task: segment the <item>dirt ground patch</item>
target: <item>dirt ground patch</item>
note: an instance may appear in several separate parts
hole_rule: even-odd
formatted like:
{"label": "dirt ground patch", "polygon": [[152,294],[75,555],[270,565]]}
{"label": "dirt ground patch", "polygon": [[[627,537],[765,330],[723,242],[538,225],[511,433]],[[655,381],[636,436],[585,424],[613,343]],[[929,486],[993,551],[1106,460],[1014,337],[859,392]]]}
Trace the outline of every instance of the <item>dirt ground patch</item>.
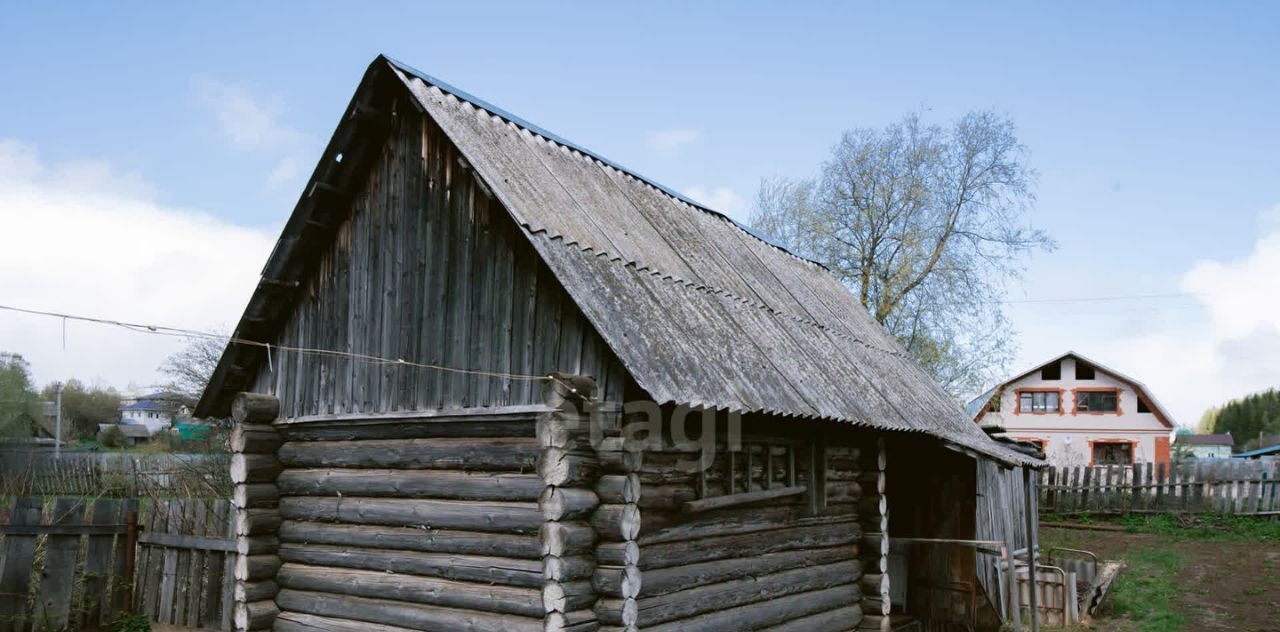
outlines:
{"label": "dirt ground patch", "polygon": [[1280,541],[1262,538],[1205,535],[1201,533],[1137,533],[1076,530],[1044,526],[1041,537],[1042,547],[1062,546],[1092,550],[1103,558],[1124,560],[1128,565],[1119,578],[1105,612],[1087,629],[1112,632],[1165,632],[1226,630],[1246,632],[1280,632]]}

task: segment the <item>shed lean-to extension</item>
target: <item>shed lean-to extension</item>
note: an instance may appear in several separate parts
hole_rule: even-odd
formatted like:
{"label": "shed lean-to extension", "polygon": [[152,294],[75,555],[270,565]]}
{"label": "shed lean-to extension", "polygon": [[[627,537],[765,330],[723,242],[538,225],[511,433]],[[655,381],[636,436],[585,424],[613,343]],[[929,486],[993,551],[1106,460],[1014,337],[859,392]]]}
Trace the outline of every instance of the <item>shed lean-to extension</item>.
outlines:
{"label": "shed lean-to extension", "polygon": [[[803,629],[888,628],[890,506],[903,518],[903,536],[1013,541],[1022,530],[1005,514],[978,521],[976,462],[1012,474],[1039,462],[988,439],[825,269],[766,242],[723,216],[415,70],[380,56],[370,67],[268,262],[234,337],[274,346],[230,344],[195,414],[223,417],[240,391],[272,394],[278,401],[279,419],[254,431],[280,433],[280,448],[238,454],[240,482],[262,494],[243,535],[262,547],[245,569],[258,600],[242,608],[245,621],[289,630],[342,619],[407,629]],[[716,435],[741,427],[740,451],[714,441],[706,469],[688,468],[690,448],[672,434],[690,408],[709,410]],[[941,547],[901,555],[904,572],[955,574],[987,591],[991,557],[956,548],[950,567],[925,564]],[[901,458],[903,499],[945,484],[964,511],[947,519],[948,495],[895,507],[892,459]],[[635,400],[654,402],[663,427],[640,443],[629,432],[640,418],[617,409]],[[944,622],[943,598],[931,589],[897,595],[906,609]],[[564,429],[584,408],[596,411],[600,437]],[[556,392],[564,382],[521,378],[555,373],[594,376],[578,390]],[[299,353],[298,348],[336,351],[346,355]]]}

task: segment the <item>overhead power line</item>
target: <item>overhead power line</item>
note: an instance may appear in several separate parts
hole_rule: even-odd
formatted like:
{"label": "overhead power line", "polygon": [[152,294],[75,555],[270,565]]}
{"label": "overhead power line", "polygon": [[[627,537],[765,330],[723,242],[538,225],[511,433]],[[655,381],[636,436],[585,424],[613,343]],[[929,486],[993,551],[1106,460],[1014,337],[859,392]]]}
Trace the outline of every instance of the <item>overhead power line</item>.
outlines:
{"label": "overhead power line", "polygon": [[401,358],[390,358],[343,351],[273,344],[197,330],[154,324],[137,323],[104,318],[32,309],[6,305],[0,305],[1,310],[57,319],[92,323],[123,328],[133,332],[182,338],[202,338],[223,341],[228,343],[262,348],[269,352],[285,352],[347,358],[372,363],[436,370],[447,372],[477,375],[503,379],[537,381],[554,379],[549,375],[534,375],[460,368],[434,364],[414,362]]}
{"label": "overhead power line", "polygon": [[1120,295],[1091,297],[1076,297],[1029,299],[1010,299],[995,301],[995,303],[1010,304],[1064,303],[1108,302],[1134,300],[1183,298],[1196,296],[1192,293],[1181,292],[1177,293],[1151,294]]}

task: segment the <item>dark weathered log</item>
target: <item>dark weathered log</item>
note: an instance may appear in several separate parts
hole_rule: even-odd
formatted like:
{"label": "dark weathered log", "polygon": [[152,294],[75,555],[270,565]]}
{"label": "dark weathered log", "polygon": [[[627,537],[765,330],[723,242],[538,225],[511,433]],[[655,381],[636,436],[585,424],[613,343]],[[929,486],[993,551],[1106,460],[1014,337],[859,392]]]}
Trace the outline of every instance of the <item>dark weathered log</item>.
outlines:
{"label": "dark weathered log", "polygon": [[635,541],[625,542],[603,542],[597,545],[596,550],[597,562],[602,565],[619,566],[637,565],[641,558],[640,547]]}
{"label": "dark weathered log", "polygon": [[639,615],[637,599],[624,599],[602,598],[597,600],[593,608],[599,621],[603,624],[630,627],[639,625]]}
{"label": "dark weathered log", "polygon": [[868,532],[863,535],[860,542],[860,550],[864,556],[887,556],[889,553],[889,540],[883,533],[873,532]]}
{"label": "dark weathered log", "polygon": [[539,587],[544,583],[542,562],[535,560],[525,560],[491,556],[447,554],[312,544],[297,544],[288,543],[280,545],[279,556],[286,562],[310,565],[418,575],[452,580],[525,587]]}
{"label": "dark weathered log", "polygon": [[277,576],[282,588],[342,594],[351,596],[377,598],[448,607],[471,609],[482,612],[513,614],[535,617],[544,615],[541,587],[522,587],[418,576],[378,570],[364,570],[310,566],[291,562],[282,567]]}
{"label": "dark weathered log", "polygon": [[282,463],[292,468],[382,468],[405,469],[452,469],[456,470],[528,472],[534,470],[540,450],[535,441],[526,438],[450,438],[390,440],[285,442],[278,451],[277,456]]}
{"label": "dark weathered log", "polygon": [[879,615],[868,613],[864,613],[863,617],[857,628],[860,630],[867,630],[879,632],[889,632],[892,628],[890,617],[885,615]]}
{"label": "dark weathered log", "polygon": [[860,530],[853,522],[832,523],[724,536],[709,536],[696,540],[644,545],[640,567],[644,570],[672,567],[724,559],[746,557],[784,551],[821,548],[846,545],[856,551],[856,544],[861,535]]}
{"label": "dark weathered log", "polygon": [[599,623],[594,611],[588,609],[565,612],[553,612],[546,615],[545,632],[599,632]]}
{"label": "dark weathered log", "polygon": [[234,611],[234,621],[237,630],[251,631],[256,630],[269,630],[280,611],[274,600],[267,599],[259,601],[246,603],[236,603]]}
{"label": "dark weathered log", "polygon": [[248,582],[255,582],[272,579],[282,563],[279,557],[275,555],[263,554],[265,555],[237,555],[234,576],[237,581]]}
{"label": "dark weathered log", "polygon": [[651,570],[643,572],[645,598],[652,597],[706,585],[838,561],[855,561],[856,570],[847,581],[856,581],[861,575],[861,563],[855,560],[856,548],[848,546],[780,552],[748,557],[723,559],[709,562]]}
{"label": "dark weathered log", "polygon": [[[282,542],[323,544],[445,553],[486,555],[537,560],[543,553],[538,535],[516,535],[466,531],[361,525],[352,525],[294,521],[290,520],[282,524],[279,535]],[[591,546],[589,542],[572,551],[566,550],[561,555],[585,550]]]}
{"label": "dark weathered log", "polygon": [[540,527],[539,534],[542,554],[559,557],[565,557],[588,551],[594,546],[597,540],[594,529],[585,523],[569,522],[547,522]]}
{"label": "dark weathered log", "polygon": [[279,415],[280,406],[279,401],[275,396],[267,394],[247,392],[240,392],[234,397],[231,407],[231,416],[238,423],[245,424],[249,423],[264,424],[274,421]]}
{"label": "dark weathered log", "polygon": [[274,508],[278,502],[279,494],[277,486],[271,483],[258,483],[254,484],[238,484],[233,487],[232,503],[239,508]]}
{"label": "dark weathered log", "polygon": [[[734,608],[765,599],[776,599],[783,596],[817,590],[846,582],[858,572],[858,565],[852,561],[843,561],[830,564],[793,569],[702,586],[655,597],[645,597],[639,602],[640,614],[645,627],[711,612]],[[856,603],[859,594],[849,603]],[[618,623],[606,619],[602,618],[605,622]]]}
{"label": "dark weathered log", "polygon": [[232,454],[229,468],[231,481],[238,484],[247,483],[273,483],[282,469],[281,463],[272,455],[252,454]]}
{"label": "dark weathered log", "polygon": [[423,418],[399,417],[392,419],[360,419],[315,423],[288,423],[275,426],[288,441],[335,441],[470,437],[512,437],[535,438],[536,424],[531,415],[502,418],[491,416],[476,416],[456,418]]}
{"label": "dark weathered log", "polygon": [[535,533],[545,521],[536,503],[458,501],[450,500],[292,497],[283,497],[279,506],[280,515],[291,520],[333,521],[350,523],[398,526],[422,526],[428,528],[465,530],[504,533]]}
{"label": "dark weathered log", "polygon": [[642,486],[638,475],[632,474],[609,474],[601,476],[595,485],[595,490],[602,503],[616,504],[635,503],[641,499]]}
{"label": "dark weathered log", "polygon": [[239,555],[247,555],[275,554],[280,544],[279,538],[273,534],[259,535],[250,536],[244,535],[236,537],[236,550]]}
{"label": "dark weathered log", "polygon": [[859,583],[864,594],[871,595],[880,595],[887,596],[889,593],[889,575],[876,572],[867,572],[862,575]]}
{"label": "dark weathered log", "polygon": [[[819,524],[846,523],[855,521],[848,515],[827,515],[816,517],[806,517],[804,508],[797,506],[783,506],[746,509],[722,515],[708,515],[692,521],[682,515],[674,516],[680,521],[663,524],[656,519],[650,520],[652,514],[646,516],[639,540],[646,545],[684,540],[695,540],[707,537],[741,534]],[[649,490],[645,489],[645,498],[649,496]]]}
{"label": "dark weathered log", "polygon": [[598,496],[592,490],[561,487],[546,487],[539,500],[539,505],[546,520],[551,521],[571,520],[584,517],[593,512],[600,504]]}
{"label": "dark weathered log", "polygon": [[237,424],[232,431],[229,443],[231,451],[236,453],[257,454],[266,454],[273,455],[284,440],[272,426],[248,425]]}
{"label": "dark weathered log", "polygon": [[542,604],[545,612],[568,612],[590,607],[596,600],[596,594],[590,581],[560,582],[551,581],[544,584],[542,592]]}
{"label": "dark weathered log", "polygon": [[[694,479],[685,482],[656,485],[645,485],[642,498],[638,504],[642,510],[652,509],[663,511],[680,511],[684,503],[698,499],[698,488]],[[723,486],[709,485],[708,488],[723,496]]]}
{"label": "dark weathered log", "polygon": [[777,599],[764,600],[735,608],[721,610],[685,619],[681,619],[658,625],[644,625],[645,632],[736,632],[742,629],[744,621],[749,621],[755,629],[765,629],[784,622],[819,613],[846,607],[858,600],[857,586],[851,585],[842,585],[821,590],[784,596]]}
{"label": "dark weathered log", "polygon": [[856,481],[833,481],[829,480],[827,486],[828,502],[855,502],[863,496],[862,488]]}
{"label": "dark weathered log", "polygon": [[586,417],[570,416],[565,416],[560,411],[546,413],[539,417],[537,428],[537,436],[540,446],[544,448],[560,448],[564,449],[585,448],[590,445],[590,430],[589,421]]}
{"label": "dark weathered log", "polygon": [[318,616],[293,612],[281,612],[276,618],[273,629],[278,632],[416,632],[408,628],[335,618]]}
{"label": "dark weathered log", "polygon": [[594,556],[557,557],[553,556],[543,557],[543,575],[546,580],[552,581],[567,582],[588,579],[595,573],[596,563]]}
{"label": "dark weathered log", "polygon": [[880,472],[865,472],[856,479],[865,494],[869,494],[873,493],[882,494],[885,492],[887,480],[886,476]]}
{"label": "dark weathered log", "polygon": [[623,439],[619,437],[608,437],[601,441],[597,449],[597,453],[601,469],[607,472],[625,474],[639,471],[643,465],[644,459],[644,452],[638,449],[628,449]]}
{"label": "dark weathered log", "polygon": [[861,599],[860,604],[862,611],[867,614],[884,615],[889,615],[891,608],[891,601],[882,595],[877,594],[872,596],[865,596]]}
{"label": "dark weathered log", "polygon": [[281,515],[276,509],[237,509],[235,522],[236,536],[243,536],[266,535],[276,533],[282,521]]}
{"label": "dark weathered log", "polygon": [[585,484],[593,480],[599,469],[599,464],[594,455],[580,452],[573,452],[557,448],[548,448],[543,450],[537,461],[537,470],[539,474],[548,485],[559,486],[575,486]]}
{"label": "dark weathered log", "polygon": [[688,501],[682,504],[682,510],[686,513],[698,513],[759,502],[803,495],[808,489],[804,486],[796,486],[737,493],[723,496],[717,496]]}
{"label": "dark weathered log", "polygon": [[887,514],[887,500],[884,495],[876,494],[868,494],[859,499],[857,504],[859,515],[864,521]]}
{"label": "dark weathered log", "polygon": [[393,601],[286,589],[282,589],[275,599],[282,609],[294,612],[406,627],[417,630],[446,630],[462,632],[490,632],[497,629],[506,632],[543,632],[543,618],[524,617]]}
{"label": "dark weathered log", "polygon": [[845,632],[858,626],[864,616],[860,606],[852,605],[791,620],[777,626],[770,628],[771,632]]}
{"label": "dark weathered log", "polygon": [[591,516],[591,523],[600,538],[605,541],[621,541],[634,540],[640,531],[641,521],[641,512],[635,504],[625,504],[621,505],[600,505]]}
{"label": "dark weathered log", "polygon": [[268,580],[264,581],[251,582],[237,581],[234,590],[234,600],[239,603],[247,603],[268,600],[274,597],[280,588],[276,581]]}
{"label": "dark weathered log", "polygon": [[599,566],[592,577],[593,584],[598,592],[604,596],[619,598],[634,598],[638,596],[642,585],[642,575],[637,566]]}
{"label": "dark weathered log", "polygon": [[536,474],[473,472],[447,470],[343,469],[287,469],[275,481],[283,495],[297,495],[434,498],[465,500],[536,501],[547,486]]}

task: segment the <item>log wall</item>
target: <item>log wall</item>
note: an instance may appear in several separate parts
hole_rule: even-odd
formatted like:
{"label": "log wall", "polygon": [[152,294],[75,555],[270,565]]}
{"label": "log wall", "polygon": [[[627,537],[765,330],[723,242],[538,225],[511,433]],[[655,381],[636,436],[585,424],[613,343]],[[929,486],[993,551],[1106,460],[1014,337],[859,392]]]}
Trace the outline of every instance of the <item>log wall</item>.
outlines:
{"label": "log wall", "polygon": [[[751,629],[844,630],[855,628],[862,619],[861,586],[863,562],[858,555],[861,530],[856,514],[860,498],[858,454],[866,442],[819,439],[819,434],[778,434],[779,424],[753,424],[748,419],[741,452],[730,452],[726,443],[718,443],[710,468],[697,472],[698,454],[680,451],[664,438],[660,447],[649,445],[634,472],[640,483],[638,553],[639,592],[635,602],[636,628],[655,631],[700,630],[708,632]],[[610,601],[602,598],[601,621],[606,625],[628,630],[625,608],[609,607]],[[721,506],[704,500],[761,498],[747,504]],[[771,432],[751,431],[752,427],[769,428]]]}
{"label": "log wall", "polygon": [[[387,138],[331,243],[326,243],[312,277],[298,288],[279,288],[299,295],[276,343],[283,346],[339,351],[373,357],[491,372],[541,376],[556,371],[595,376],[604,399],[617,402],[625,379],[620,365],[535,253],[524,232],[478,180],[461,155],[436,126],[401,100]],[[330,355],[307,354],[273,349],[257,371],[252,391],[278,394],[284,418],[539,404],[543,398],[538,382],[444,371]]]}
{"label": "log wall", "polygon": [[[543,409],[529,407],[430,417],[276,424],[285,439],[277,454],[283,469],[276,481],[279,493],[279,559],[277,604],[294,626],[310,617],[425,630],[542,630],[546,608],[543,551],[539,535],[548,516],[547,486],[539,472],[540,453],[538,429]],[[574,510],[565,509],[561,517],[575,515]]]}

